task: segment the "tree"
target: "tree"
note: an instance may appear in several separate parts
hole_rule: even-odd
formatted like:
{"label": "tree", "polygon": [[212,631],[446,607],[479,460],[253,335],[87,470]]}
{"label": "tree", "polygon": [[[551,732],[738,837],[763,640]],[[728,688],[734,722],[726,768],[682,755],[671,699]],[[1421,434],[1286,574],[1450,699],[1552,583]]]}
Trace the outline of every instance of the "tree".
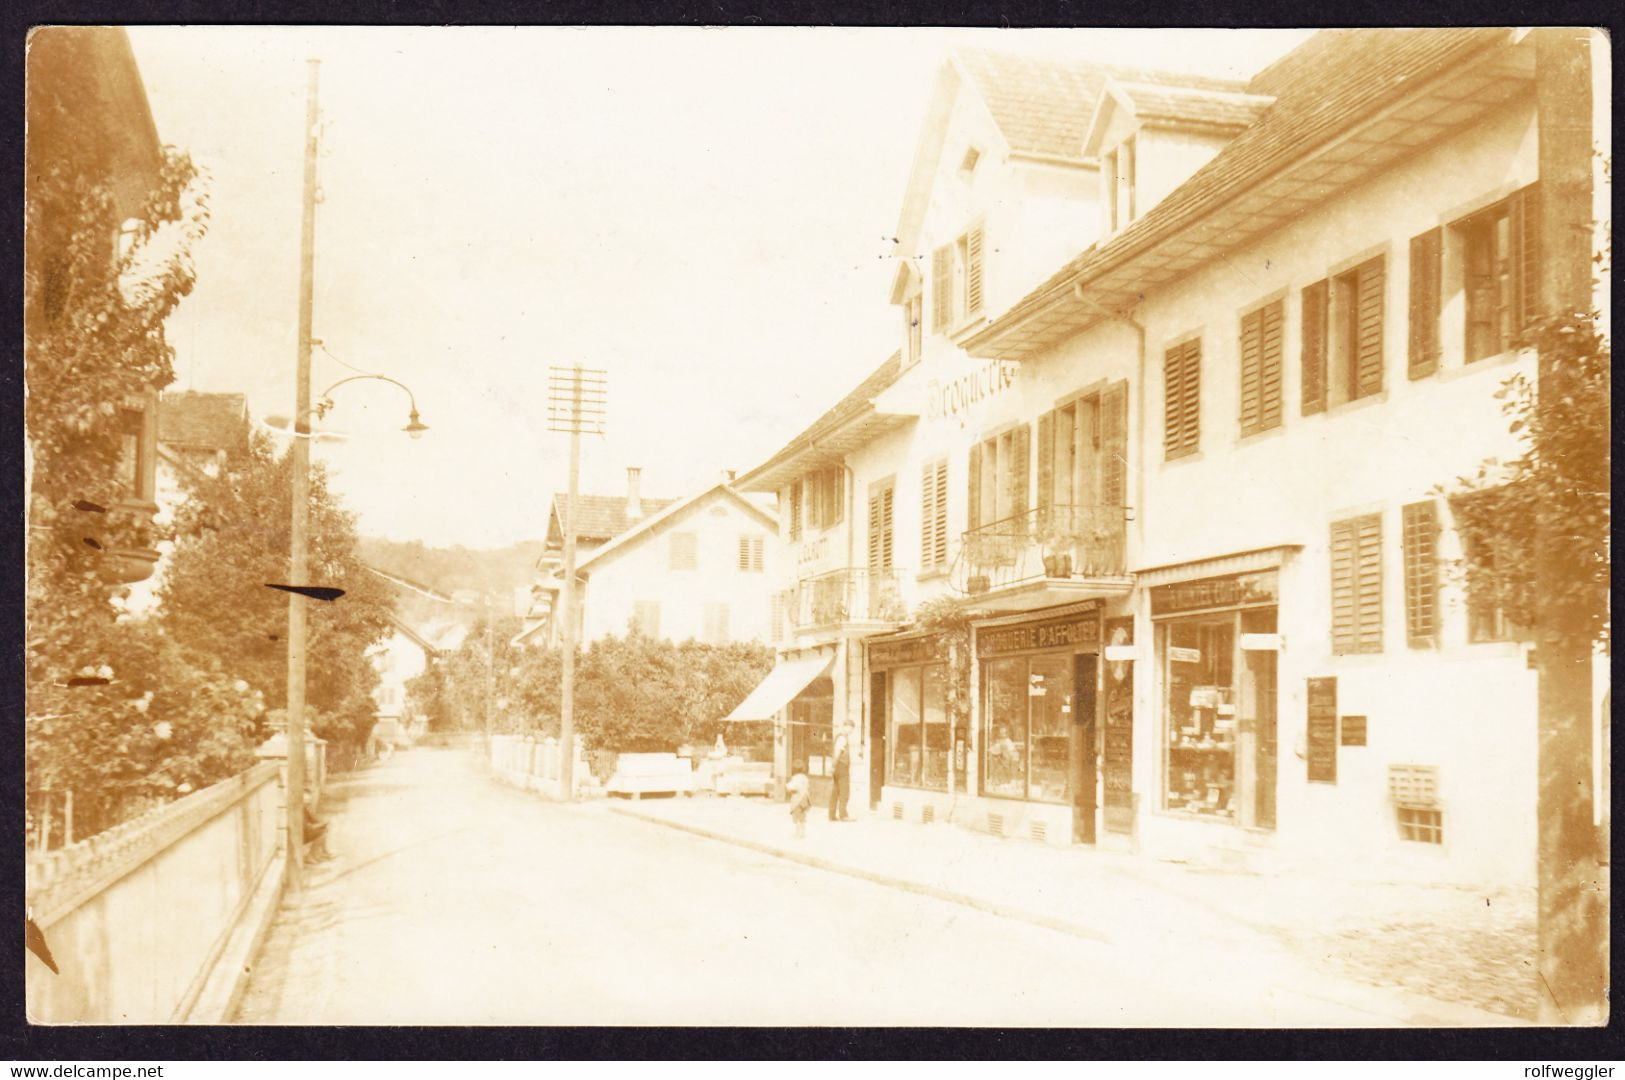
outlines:
{"label": "tree", "polygon": [[[189,498],[176,515],[176,541],[160,592],[161,618],[175,640],[196,653],[210,656],[276,703],[286,699],[288,594],[265,586],[285,580],[290,536],[291,454],[276,455],[269,437],[244,429],[241,443],[229,455],[218,477],[198,475],[189,478]],[[372,728],[377,677],[366,652],[389,634],[392,599],[384,582],[366,569],[359,555],[353,515],[341,508],[319,464],[311,470],[310,562],[312,582],[346,590],[335,602],[308,602],[307,693],[311,730],[349,754],[359,752]]]}
{"label": "tree", "polygon": [[[208,203],[198,171],[186,154],[168,146],[157,152],[150,175],[116,160],[112,146],[128,133],[109,134],[119,122],[103,99],[100,84],[82,76],[103,66],[99,45],[111,31],[98,28],[51,28],[30,40],[24,269],[27,466],[29,487],[27,564],[26,723],[30,791],[75,790],[74,784],[137,783],[140,768],[160,760],[131,743],[141,696],[125,678],[142,672],[141,666],[110,662],[133,644],[115,622],[109,571],[118,551],[152,547],[150,510],[124,502],[133,494],[118,475],[123,443],[121,407],[173,381],[172,351],[163,337],[163,322],[194,285],[191,250],[207,231]],[[95,827],[94,805],[126,803],[128,788],[79,791],[90,798],[76,824]],[[159,652],[166,672],[179,678],[184,665],[173,652]],[[94,754],[126,751],[135,756],[95,761]]]}

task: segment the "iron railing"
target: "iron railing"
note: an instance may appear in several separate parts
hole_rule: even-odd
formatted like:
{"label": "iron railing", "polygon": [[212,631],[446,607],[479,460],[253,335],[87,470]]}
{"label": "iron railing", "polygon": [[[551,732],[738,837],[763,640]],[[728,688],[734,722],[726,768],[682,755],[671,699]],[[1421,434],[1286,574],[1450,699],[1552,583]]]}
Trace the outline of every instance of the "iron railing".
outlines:
{"label": "iron railing", "polygon": [[1044,579],[1065,580],[1119,577],[1126,575],[1125,537],[1126,509],[1118,506],[1055,505],[1037,508],[964,532],[952,582],[959,591],[972,595]]}
{"label": "iron railing", "polygon": [[862,567],[833,571],[803,579],[797,584],[791,608],[791,621],[797,629],[857,622],[903,622],[908,618],[900,587],[900,572],[896,570],[870,570]]}

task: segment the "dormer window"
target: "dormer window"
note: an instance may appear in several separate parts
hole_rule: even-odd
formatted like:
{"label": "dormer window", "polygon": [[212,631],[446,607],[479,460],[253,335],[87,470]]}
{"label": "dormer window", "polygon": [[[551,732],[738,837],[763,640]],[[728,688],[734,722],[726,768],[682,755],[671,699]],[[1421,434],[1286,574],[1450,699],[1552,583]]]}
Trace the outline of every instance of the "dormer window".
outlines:
{"label": "dormer window", "polygon": [[978,224],[949,244],[942,245],[935,250],[932,263],[933,333],[950,333],[983,310],[983,269],[984,229]]}
{"label": "dormer window", "polygon": [[1131,135],[1102,157],[1103,200],[1107,206],[1109,231],[1116,232],[1127,226],[1136,216],[1135,186],[1136,182],[1136,137]]}

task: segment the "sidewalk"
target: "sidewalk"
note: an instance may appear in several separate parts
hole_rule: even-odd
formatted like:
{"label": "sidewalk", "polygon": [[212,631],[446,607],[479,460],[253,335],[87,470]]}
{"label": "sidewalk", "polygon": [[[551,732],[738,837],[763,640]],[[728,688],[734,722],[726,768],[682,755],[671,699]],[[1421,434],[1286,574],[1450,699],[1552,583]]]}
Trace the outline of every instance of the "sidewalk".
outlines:
{"label": "sidewalk", "polygon": [[1220,987],[1233,973],[1220,972],[1214,958],[1237,958],[1251,978],[1308,997],[1369,1011],[1374,1024],[1513,1025],[1534,1019],[1535,1003],[1531,972],[1534,958],[1533,895],[1477,893],[1455,888],[1283,878],[1162,862],[1147,856],[994,838],[946,824],[920,825],[865,815],[850,823],[832,823],[815,808],[804,840],[797,840],[783,804],[755,799],[699,797],[610,803],[608,810],[841,873],[954,902],[1122,948],[1151,965]]}

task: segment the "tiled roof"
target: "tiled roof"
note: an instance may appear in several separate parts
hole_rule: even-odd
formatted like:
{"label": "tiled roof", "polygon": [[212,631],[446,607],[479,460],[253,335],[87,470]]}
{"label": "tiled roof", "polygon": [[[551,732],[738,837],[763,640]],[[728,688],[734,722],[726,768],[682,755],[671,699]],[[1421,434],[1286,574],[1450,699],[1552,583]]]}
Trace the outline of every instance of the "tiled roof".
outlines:
{"label": "tiled roof", "polygon": [[875,396],[895,382],[901,373],[901,351],[894,353],[857,386],[766,462],[750,472],[757,473],[778,463],[865,410]]}
{"label": "tiled roof", "polygon": [[1013,150],[1077,159],[1096,104],[1107,77],[1150,84],[1179,85],[1219,91],[1240,91],[1244,85],[1231,80],[1041,58],[981,49],[959,49],[957,56]]}
{"label": "tiled roof", "polygon": [[1135,114],[1141,121],[1158,120],[1222,128],[1241,129],[1250,126],[1274,99],[1267,96],[1163,86],[1140,82],[1114,81],[1133,104]]}
{"label": "tiled roof", "polygon": [[212,449],[230,449],[243,439],[247,423],[247,402],[243,393],[210,393],[185,391],[181,392],[167,392],[161,395],[158,420],[158,441],[171,446]]}
{"label": "tiled roof", "polygon": [[[578,495],[576,521],[577,539],[607,541],[637,523],[627,516],[627,498],[624,494],[613,496],[591,495]],[[641,501],[642,517],[638,521],[656,514],[677,500],[642,497]],[[568,493],[557,493],[554,497],[553,512],[555,520],[562,526],[568,502]],[[550,522],[550,536],[554,531]]]}
{"label": "tiled roof", "polygon": [[1219,205],[1242,194],[1298,156],[1331,139],[1364,116],[1404,93],[1409,87],[1477,51],[1505,39],[1505,28],[1455,28],[1324,30],[1254,77],[1245,88],[1248,93],[1273,96],[1276,102],[1188,180],[1121,233],[1104,244],[1086,249],[1011,309],[979,337],[1022,318],[1076,283],[1084,284],[1118,264],[1169,239]]}

